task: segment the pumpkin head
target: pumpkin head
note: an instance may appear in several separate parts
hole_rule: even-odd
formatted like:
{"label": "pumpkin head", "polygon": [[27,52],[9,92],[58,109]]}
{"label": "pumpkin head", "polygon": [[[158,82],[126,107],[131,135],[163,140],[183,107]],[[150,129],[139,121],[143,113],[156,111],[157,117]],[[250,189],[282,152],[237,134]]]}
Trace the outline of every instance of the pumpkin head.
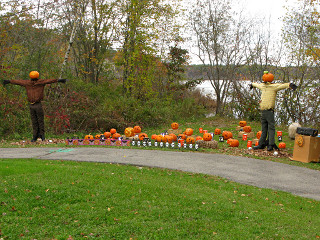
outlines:
{"label": "pumpkin head", "polygon": [[221,133],[221,129],[217,128],[214,130],[214,134],[216,135],[220,135]]}
{"label": "pumpkin head", "polygon": [[197,136],[196,139],[196,141],[201,140],[202,140],[204,139],[200,136]]}
{"label": "pumpkin head", "polygon": [[39,78],[39,72],[35,71],[31,71],[29,74],[29,76],[31,79],[35,79]]}
{"label": "pumpkin head", "polygon": [[209,133],[204,133],[203,136],[203,140],[206,141],[211,141],[212,139],[212,135]]}
{"label": "pumpkin head", "polygon": [[111,133],[109,132],[104,132],[105,139],[106,138],[110,138],[111,137]]}
{"label": "pumpkin head", "polygon": [[114,133],[112,136],[113,139],[117,139],[122,136],[118,133]]}
{"label": "pumpkin head", "polygon": [[174,129],[178,129],[179,128],[179,124],[176,122],[174,122],[171,124],[171,128]]}
{"label": "pumpkin head", "polygon": [[147,137],[149,136],[145,133],[140,133],[139,136],[139,140],[142,141],[143,141],[145,137]]}
{"label": "pumpkin head", "polygon": [[87,139],[93,140],[94,139],[93,135],[86,135],[84,139],[89,140]]}
{"label": "pumpkin head", "polygon": [[250,133],[252,129],[251,130],[251,126],[244,126],[243,128],[244,132]]}
{"label": "pumpkin head", "polygon": [[231,141],[229,143],[230,147],[239,147],[239,141],[236,139],[231,139]]}
{"label": "pumpkin head", "polygon": [[187,136],[191,136],[193,133],[193,129],[191,128],[187,128],[185,132],[185,133]]}
{"label": "pumpkin head", "polygon": [[247,122],[245,121],[240,121],[239,124],[239,126],[243,127],[247,125]]}
{"label": "pumpkin head", "polygon": [[268,72],[269,71],[264,71],[264,73],[262,77],[262,80],[265,82],[272,82],[274,79],[274,75]]}
{"label": "pumpkin head", "polygon": [[279,144],[279,148],[282,149],[286,148],[286,144],[284,142],[280,142]]}
{"label": "pumpkin head", "polygon": [[172,133],[168,135],[171,136],[172,136],[174,142],[178,141],[177,140],[177,136],[173,133]]}
{"label": "pumpkin head", "polygon": [[111,131],[110,132],[112,135],[116,133],[118,131],[114,128],[113,128],[109,130]]}
{"label": "pumpkin head", "polygon": [[128,127],[124,130],[126,131],[124,132],[126,137],[130,137],[134,136],[134,129],[132,127]]}
{"label": "pumpkin head", "polygon": [[226,140],[233,137],[233,134],[229,131],[223,131],[222,135],[224,139],[225,140]]}
{"label": "pumpkin head", "polygon": [[140,133],[141,133],[141,127],[140,126],[136,126],[132,129],[134,129],[134,133],[137,133],[135,134]]}
{"label": "pumpkin head", "polygon": [[257,139],[260,139],[261,137],[262,131],[258,131],[256,135]]}
{"label": "pumpkin head", "polygon": [[170,135],[166,135],[165,137],[167,140],[167,142],[172,143],[173,141],[173,137]]}

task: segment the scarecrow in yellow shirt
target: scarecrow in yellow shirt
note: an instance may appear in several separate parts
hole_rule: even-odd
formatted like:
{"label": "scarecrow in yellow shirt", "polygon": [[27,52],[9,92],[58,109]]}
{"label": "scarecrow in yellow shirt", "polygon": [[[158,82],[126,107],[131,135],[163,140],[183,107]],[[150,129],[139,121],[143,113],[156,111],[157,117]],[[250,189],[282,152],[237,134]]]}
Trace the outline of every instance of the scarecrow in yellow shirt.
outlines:
{"label": "scarecrow in yellow shirt", "polygon": [[261,101],[260,103],[261,117],[262,133],[259,142],[258,146],[253,147],[254,150],[267,148],[268,151],[272,151],[274,149],[279,149],[275,143],[275,124],[274,113],[276,97],[277,91],[289,88],[296,90],[297,86],[292,83],[285,83],[281,84],[277,83],[272,83],[273,79],[274,79],[274,75],[265,70],[263,77],[263,83],[252,83],[250,86],[250,90],[254,87],[260,89],[261,93]]}

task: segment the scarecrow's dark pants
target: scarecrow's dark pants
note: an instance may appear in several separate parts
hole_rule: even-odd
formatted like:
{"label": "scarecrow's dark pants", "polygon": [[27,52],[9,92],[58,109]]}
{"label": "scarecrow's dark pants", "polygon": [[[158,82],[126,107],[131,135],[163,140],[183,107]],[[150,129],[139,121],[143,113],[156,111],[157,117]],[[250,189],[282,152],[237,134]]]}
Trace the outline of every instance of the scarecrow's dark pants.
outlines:
{"label": "scarecrow's dark pants", "polygon": [[41,102],[38,103],[30,104],[30,113],[32,122],[33,132],[33,139],[37,139],[38,137],[43,138],[44,138],[45,131],[44,128],[44,113]]}
{"label": "scarecrow's dark pants", "polygon": [[261,118],[262,132],[261,136],[259,140],[259,145],[261,146],[265,145],[267,139],[268,137],[268,145],[269,145],[273,146],[275,143],[275,127],[274,110],[272,109],[268,110],[263,110],[261,113]]}

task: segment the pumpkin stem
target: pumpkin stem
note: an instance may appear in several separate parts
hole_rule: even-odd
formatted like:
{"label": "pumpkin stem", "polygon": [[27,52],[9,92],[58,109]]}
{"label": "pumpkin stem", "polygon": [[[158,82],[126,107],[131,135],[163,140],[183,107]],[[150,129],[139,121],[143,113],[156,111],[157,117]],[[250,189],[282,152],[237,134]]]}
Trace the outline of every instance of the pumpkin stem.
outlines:
{"label": "pumpkin stem", "polygon": [[264,74],[268,74],[269,72],[268,71],[264,71]]}

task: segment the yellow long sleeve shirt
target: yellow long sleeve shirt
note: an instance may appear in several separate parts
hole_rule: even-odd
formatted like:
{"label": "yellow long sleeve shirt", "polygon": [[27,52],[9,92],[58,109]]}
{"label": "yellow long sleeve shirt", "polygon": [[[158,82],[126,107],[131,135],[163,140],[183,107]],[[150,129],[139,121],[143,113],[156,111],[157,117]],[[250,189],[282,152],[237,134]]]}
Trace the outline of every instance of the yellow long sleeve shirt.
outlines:
{"label": "yellow long sleeve shirt", "polygon": [[263,110],[274,109],[275,107],[276,95],[278,91],[284,89],[289,88],[290,83],[279,84],[277,83],[271,83],[267,82],[269,83],[252,83],[252,86],[261,90],[261,96],[260,109]]}

